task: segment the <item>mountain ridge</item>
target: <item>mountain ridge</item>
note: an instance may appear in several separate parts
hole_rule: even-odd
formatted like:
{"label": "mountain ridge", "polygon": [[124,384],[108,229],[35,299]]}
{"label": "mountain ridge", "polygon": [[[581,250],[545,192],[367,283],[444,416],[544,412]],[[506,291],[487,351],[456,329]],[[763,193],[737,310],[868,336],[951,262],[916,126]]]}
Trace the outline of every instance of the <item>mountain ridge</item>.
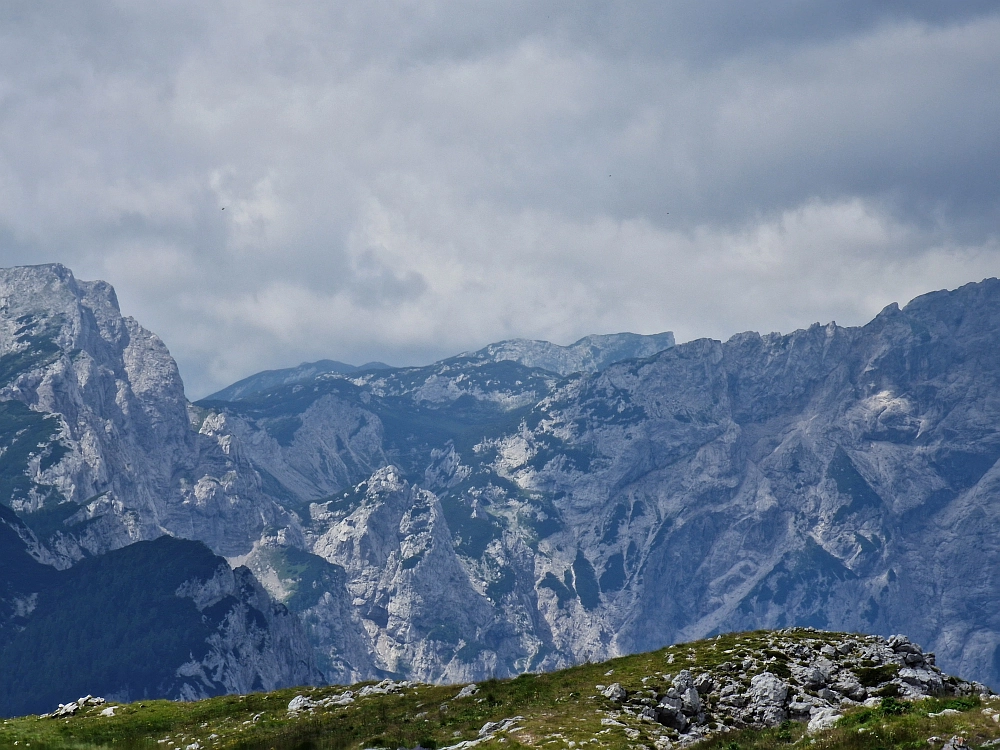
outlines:
{"label": "mountain ridge", "polygon": [[[589,335],[567,346],[562,346],[543,340],[511,339],[490,344],[479,350],[461,353],[449,359],[467,359],[496,362],[511,361],[532,368],[545,370],[564,376],[577,372],[595,372],[618,361],[649,356],[674,345],[674,336],[670,331],[658,334],[648,335],[628,333]],[[353,375],[374,370],[392,370],[421,369],[421,366],[409,367],[393,367],[381,362],[372,362],[356,366],[333,360],[324,359],[313,362],[305,362],[294,368],[267,370],[251,375],[199,400],[204,401],[237,401],[277,387],[310,381],[324,375]]]}
{"label": "mountain ridge", "polygon": [[564,376],[579,372],[594,373],[623,360],[649,357],[674,346],[675,340],[672,332],[645,335],[625,332],[613,334],[595,334],[586,336],[567,346],[562,346],[539,340],[513,339],[492,343],[477,351],[463,353],[457,356],[496,362],[513,361],[528,367],[546,370]]}
{"label": "mountain ridge", "polygon": [[[854,627],[890,628],[879,600],[905,588],[897,582],[900,574],[889,561],[873,579],[878,559],[900,534],[874,518],[881,512],[895,529],[932,495],[930,508],[949,503],[985,477],[984,473],[995,461],[996,433],[975,428],[969,450],[940,442],[914,444],[909,460],[916,460],[929,489],[907,500],[904,495],[887,507],[880,496],[896,493],[872,472],[867,456],[873,448],[901,461],[903,445],[917,437],[928,440],[910,414],[916,403],[893,394],[901,389],[890,381],[913,376],[934,379],[953,371],[956,362],[974,363],[995,379],[998,363],[979,354],[960,355],[954,351],[959,341],[979,347],[978,339],[995,331],[991,315],[976,315],[993,308],[998,284],[991,279],[953,292],[924,294],[902,309],[891,305],[865,327],[814,326],[785,335],[738,334],[726,342],[701,340],[677,346],[641,361],[611,365],[599,373],[548,382],[549,393],[528,406],[526,375],[514,374],[505,379],[488,372],[491,365],[458,358],[424,369],[412,385],[393,385],[391,374],[383,373],[356,380],[357,392],[325,395],[319,384],[317,407],[327,397],[363,408],[361,397],[368,393],[368,411],[386,425],[385,412],[370,406],[382,398],[411,399],[429,414],[455,410],[465,397],[484,405],[487,398],[503,391],[511,409],[498,407],[491,420],[514,414],[513,432],[460,448],[458,432],[450,449],[447,436],[420,455],[428,469],[406,468],[414,449],[383,434],[384,460],[405,467],[402,475],[438,494],[445,509],[451,508],[448,527],[474,522],[484,539],[500,539],[505,533],[489,526],[528,510],[535,520],[519,532],[531,536],[531,528],[584,529],[598,521],[596,533],[567,537],[576,553],[563,556],[555,549],[545,555],[562,559],[562,569],[524,573],[540,602],[529,606],[537,612],[548,595],[554,598],[552,611],[542,617],[550,624],[563,620],[563,607],[580,607],[577,618],[589,618],[595,601],[619,601],[631,586],[643,586],[628,595],[638,619],[612,620],[606,627],[623,640],[622,650],[633,650],[628,642],[662,642],[709,633],[714,629],[746,627],[762,621],[780,626],[783,613],[770,602],[796,579],[820,585],[827,603],[810,601],[800,583],[798,623],[823,625],[829,617],[848,618]],[[683,519],[671,520],[683,507],[668,499],[650,525],[640,519],[649,502],[614,501],[620,487],[651,499],[673,492],[684,497],[684,470],[678,471],[677,457],[704,455],[706,450],[733,454],[713,471],[723,473],[700,490],[710,498],[763,490],[769,512],[750,511],[758,532],[775,548],[743,549],[744,562],[760,572],[735,587],[726,583],[736,599],[720,598],[720,607],[697,615],[685,613],[671,602],[703,600],[695,589],[668,598],[639,581],[654,579],[658,588],[697,573],[680,559],[663,558],[665,549],[696,549],[701,542]],[[803,528],[799,522],[785,533],[767,518],[785,516],[790,522],[802,509],[793,482],[788,510],[781,511],[767,488],[771,482],[788,483],[787,465],[801,474],[808,463],[806,504],[815,520]],[[603,553],[602,547],[614,543],[626,520],[645,536],[651,552],[630,563],[629,543]],[[802,444],[801,426],[814,423],[817,414],[828,414],[833,432],[813,449]],[[484,490],[496,494],[498,481],[511,483],[495,515],[479,500]],[[777,451],[763,477],[746,450]],[[477,563],[464,556],[476,534],[455,540],[467,570],[486,563],[488,555]],[[664,611],[675,611],[685,624],[673,634],[663,629]],[[478,574],[482,591],[509,579],[506,572],[491,583],[489,564]],[[978,391],[962,393],[952,385],[942,393],[950,399],[980,399]],[[476,373],[495,390],[485,394],[466,384]],[[557,500],[552,512],[543,509],[547,498],[572,497],[576,486],[584,493],[574,500]],[[963,322],[979,326],[972,338],[953,328]],[[765,448],[758,437],[776,429],[775,443]],[[969,657],[968,665],[991,663],[988,653]],[[463,522],[461,506],[471,502],[472,518]],[[711,508],[718,500],[692,502],[691,508]],[[269,396],[271,410],[285,401],[279,393]],[[494,458],[467,463],[473,452],[482,457],[492,452]],[[429,384],[434,383],[437,402],[427,400]],[[240,408],[231,405],[226,413],[239,420]],[[703,579],[701,591],[720,585]],[[516,544],[498,559],[518,554]],[[926,456],[935,450],[941,453],[928,464]],[[602,640],[599,630],[584,638]],[[722,529],[726,523],[719,518],[710,522]],[[585,599],[580,590],[599,590]],[[649,612],[650,625],[643,624],[643,612]],[[863,453],[857,440],[867,436]],[[715,516],[702,514],[701,525]],[[974,639],[965,648],[981,648]],[[657,541],[674,537],[673,545]],[[512,569],[498,561],[499,571]],[[917,390],[927,399],[926,385]],[[932,411],[943,407],[927,402]],[[848,603],[864,602],[860,609]],[[626,591],[617,593],[621,581]]]}
{"label": "mountain ridge", "polygon": [[277,386],[292,384],[310,380],[321,374],[331,373],[343,375],[371,370],[394,369],[389,365],[376,361],[357,366],[347,364],[336,360],[323,359],[313,362],[304,362],[296,367],[262,371],[249,376],[201,399],[207,401],[215,400],[228,401],[235,401]]}

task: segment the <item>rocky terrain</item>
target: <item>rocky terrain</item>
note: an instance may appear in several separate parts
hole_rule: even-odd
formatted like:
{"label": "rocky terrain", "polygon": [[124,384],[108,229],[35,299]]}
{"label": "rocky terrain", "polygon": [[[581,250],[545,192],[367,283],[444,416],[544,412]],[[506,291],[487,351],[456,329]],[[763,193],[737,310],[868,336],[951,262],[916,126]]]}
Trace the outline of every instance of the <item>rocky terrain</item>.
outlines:
{"label": "rocky terrain", "polygon": [[257,746],[279,748],[323,744],[339,747],[418,747],[463,750],[474,747],[647,748],[662,750],[701,743],[701,747],[763,749],[807,743],[824,748],[934,748],[989,747],[1000,743],[996,697],[984,686],[944,674],[934,665],[934,657],[902,635],[889,638],[799,629],[734,634],[556,672],[475,684],[440,686],[388,679],[347,687],[293,689],[186,704],[160,702],[135,705],[88,696],[56,706],[42,716],[15,720],[0,726],[0,747],[21,743],[98,746],[124,741],[187,749]]}
{"label": "rocky terrain", "polygon": [[[1000,594],[994,581],[997,473],[1000,361],[1000,283],[992,280],[923,296],[901,309],[893,304],[865,327],[816,326],[787,335],[743,333],[726,342],[700,340],[565,378],[513,361],[466,355],[423,368],[318,378],[234,402],[205,401],[205,432],[231,438],[255,466],[264,467],[299,517],[306,550],[345,570],[347,594],[308,608],[311,623],[327,621],[319,607],[351,612],[377,668],[422,679],[470,679],[551,668],[729,630],[798,624],[879,633],[908,632],[933,645],[943,664],[987,682],[1000,681],[1000,622],[991,604]],[[424,493],[432,493],[420,538],[398,513],[373,513],[369,507]],[[314,629],[315,642],[348,680],[371,674],[337,649],[365,650],[355,642],[338,646]],[[441,590],[425,576],[411,544],[441,556],[460,582]],[[267,563],[292,545],[272,535],[244,560],[266,580]],[[383,557],[375,559],[329,541],[361,534],[380,538]],[[459,608],[446,595],[456,588],[471,592]],[[368,493],[370,478],[393,492]]]}
{"label": "rocky terrain", "polygon": [[942,667],[989,684],[1000,684],[1000,584],[995,580],[1000,438],[1000,281],[990,280],[888,307],[865,327],[818,325],[786,335],[743,333],[725,342],[702,340],[674,346],[670,335],[591,337],[566,348],[540,342],[505,342],[424,367],[312,372],[226,400],[186,401],[177,368],[160,340],[120,313],[109,285],[77,280],[59,265],[0,272],[0,490],[36,560],[58,568],[163,534],[201,541],[235,566],[244,565],[303,625],[325,679],[345,683],[367,678],[466,682],[563,667],[734,630],[799,625],[883,634],[905,632],[934,650]]}
{"label": "rocky terrain", "polygon": [[[720,652],[726,660],[705,665],[709,668],[682,668],[676,674],[666,671],[640,678],[640,688],[628,691],[619,683],[595,686],[601,695],[621,707],[620,712],[610,712],[608,725],[627,716],[653,721],[675,731],[667,736],[686,745],[716,733],[744,727],[756,728],[775,727],[788,720],[804,722],[810,734],[834,726],[848,708],[860,706],[879,708],[886,698],[911,701],[937,696],[991,695],[988,687],[946,675],[935,665],[935,657],[901,634],[889,637],[829,634],[811,629],[807,631],[786,630],[747,636]],[[668,664],[685,662],[668,657]]]}

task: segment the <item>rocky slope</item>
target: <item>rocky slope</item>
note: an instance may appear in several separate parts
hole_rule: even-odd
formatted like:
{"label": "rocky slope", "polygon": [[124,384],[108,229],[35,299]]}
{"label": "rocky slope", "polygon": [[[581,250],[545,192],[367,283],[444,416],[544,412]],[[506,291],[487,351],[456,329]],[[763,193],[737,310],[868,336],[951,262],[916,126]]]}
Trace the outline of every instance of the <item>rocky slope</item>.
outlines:
{"label": "rocky slope", "polygon": [[187,402],[176,366],[160,339],[120,313],[113,289],[103,282],[80,282],[62,265],[0,269],[0,438],[4,452],[0,460],[0,496],[42,539],[57,565],[65,566],[87,554],[98,553],[167,533],[207,542],[217,552],[232,554],[246,550],[268,525],[288,526],[292,516],[260,490],[260,479],[232,445],[199,434],[191,428]]}
{"label": "rocky slope", "polygon": [[608,717],[616,722],[631,717],[652,721],[674,730],[669,737],[687,745],[719,732],[748,727],[760,729],[777,726],[789,719],[806,723],[809,734],[834,726],[847,710],[860,705],[876,709],[887,699],[917,701],[936,696],[991,695],[987,686],[946,675],[935,664],[935,658],[905,636],[896,634],[888,638],[828,633],[810,628],[805,631],[793,629],[738,635],[732,643],[694,644],[684,660],[667,657],[668,664],[697,663],[674,673],[665,671],[643,677],[628,690],[618,682],[595,686],[602,696],[621,707]]}
{"label": "rocky slope", "polygon": [[[64,674],[65,644],[55,624],[85,608],[95,616],[83,626],[96,628],[103,610],[142,620],[143,607],[131,610],[96,587],[89,603],[79,600],[77,592],[91,589],[111,564],[136,555],[134,542],[172,535],[211,541],[215,550],[232,553],[247,550],[269,522],[285,527],[295,518],[260,490],[260,476],[227,445],[193,431],[177,368],[159,338],[120,314],[113,289],[103,282],[79,282],[63,266],[56,265],[0,270],[0,563],[0,646],[3,650],[2,711],[38,699],[44,682],[53,674]],[[150,660],[158,675],[141,682],[141,690],[157,695],[198,696],[236,689],[317,680],[312,650],[303,639],[300,623],[275,604],[246,570],[234,572],[202,546],[180,547],[171,569],[183,572],[199,548],[226,571],[209,575],[219,595],[200,608],[214,608],[211,616],[190,606],[188,614],[209,628],[195,639],[187,629],[162,635],[179,637],[181,656]],[[94,659],[73,672],[77,677],[96,680],[111,691],[131,691],[129,678],[107,676]],[[146,567],[128,571],[139,589],[158,576],[164,561],[139,555]],[[33,659],[50,662],[54,670],[40,676]],[[172,588],[164,596],[177,610]],[[190,652],[204,653],[192,662]]]}

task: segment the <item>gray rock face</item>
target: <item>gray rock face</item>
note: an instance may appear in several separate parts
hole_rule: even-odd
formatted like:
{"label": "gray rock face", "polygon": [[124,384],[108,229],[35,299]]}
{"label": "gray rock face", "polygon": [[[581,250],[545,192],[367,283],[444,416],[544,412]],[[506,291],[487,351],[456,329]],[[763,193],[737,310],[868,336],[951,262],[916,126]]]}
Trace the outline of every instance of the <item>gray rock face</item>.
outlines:
{"label": "gray rock face", "polygon": [[0,401],[5,407],[4,435],[15,437],[19,428],[40,439],[39,445],[4,457],[9,462],[19,462],[20,476],[4,488],[4,500],[27,524],[48,532],[43,542],[63,567],[82,557],[167,533],[207,542],[215,550],[229,555],[248,550],[267,525],[289,526],[293,517],[260,490],[261,478],[226,439],[218,440],[191,430],[182,384],[175,364],[160,339],[120,313],[114,291],[105,282],[80,282],[63,266],[53,265],[0,270]]}
{"label": "gray rock face", "polygon": [[366,482],[360,503],[347,514],[334,510],[331,503],[311,505],[312,529],[323,531],[312,543],[314,553],[344,569],[353,607],[360,613],[368,648],[379,668],[390,672],[409,671],[425,681],[467,681],[480,674],[513,674],[539,646],[530,624],[519,626],[497,610],[455,553],[455,542],[437,496],[406,484],[393,467],[378,471]]}
{"label": "gray rock face", "polygon": [[223,563],[211,580],[190,580],[176,592],[179,597],[192,598],[201,613],[221,604],[230,606],[216,630],[209,636],[207,652],[199,659],[192,659],[178,666],[176,672],[180,680],[171,697],[183,700],[195,700],[223,693],[247,693],[259,690],[273,690],[291,685],[316,684],[324,678],[316,668],[312,649],[299,620],[271,598],[246,567],[233,570]]}
{"label": "gray rock face", "polygon": [[764,672],[752,677],[748,694],[749,700],[747,711],[750,721],[767,726],[775,726],[786,718],[785,704],[788,693],[788,684],[770,672]]}
{"label": "gray rock face", "polygon": [[[113,289],[103,282],[80,282],[62,265],[0,269],[0,488],[0,554],[9,591],[0,591],[0,647],[6,621],[9,638],[32,624],[39,595],[54,581],[53,568],[66,569],[78,560],[168,534],[206,541],[217,551],[231,554],[250,549],[265,527],[276,524],[294,537],[294,517],[261,491],[260,474],[236,454],[231,443],[193,430],[177,367],[159,338],[120,314]],[[226,581],[212,602],[237,601],[215,634],[206,656],[182,668],[184,684],[169,694],[184,697],[318,680],[314,656],[299,622],[276,605],[246,570],[234,572],[224,566]]]}

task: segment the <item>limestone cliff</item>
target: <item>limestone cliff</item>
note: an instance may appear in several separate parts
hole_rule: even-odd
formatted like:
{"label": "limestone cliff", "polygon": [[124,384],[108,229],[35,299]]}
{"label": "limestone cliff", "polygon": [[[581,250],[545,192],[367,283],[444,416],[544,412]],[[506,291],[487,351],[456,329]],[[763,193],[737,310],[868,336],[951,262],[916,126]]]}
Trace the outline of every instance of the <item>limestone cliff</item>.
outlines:
{"label": "limestone cliff", "polygon": [[288,526],[292,517],[261,491],[261,478],[227,439],[217,440],[191,429],[183,386],[175,363],[160,339],[120,313],[113,289],[105,282],[80,282],[62,265],[0,269],[0,438],[6,445],[0,490],[4,503],[15,510],[28,526],[36,529],[63,567],[87,554],[99,553],[167,533],[203,541],[223,554],[245,553],[267,525]]}

